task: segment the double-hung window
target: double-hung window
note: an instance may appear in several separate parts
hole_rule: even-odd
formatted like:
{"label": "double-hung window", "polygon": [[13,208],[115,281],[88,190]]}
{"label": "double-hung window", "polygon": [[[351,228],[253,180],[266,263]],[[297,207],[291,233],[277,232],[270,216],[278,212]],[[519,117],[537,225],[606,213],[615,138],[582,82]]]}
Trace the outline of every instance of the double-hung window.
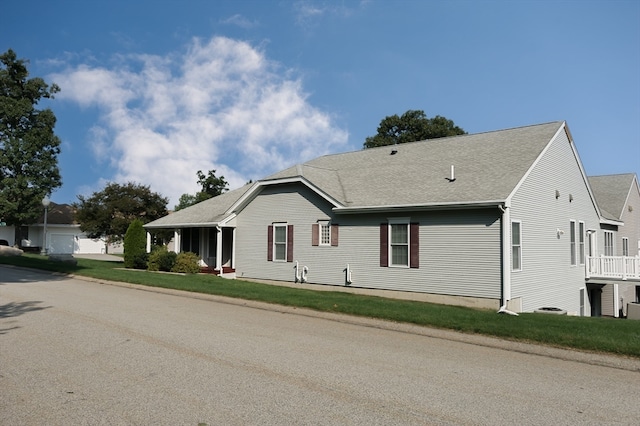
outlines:
{"label": "double-hung window", "polygon": [[408,219],[392,219],[387,223],[380,224],[380,266],[387,267],[402,267],[419,268],[419,223],[410,223]]}
{"label": "double-hung window", "polygon": [[625,256],[629,256],[629,246],[628,241],[629,241],[627,237],[623,237],[622,240],[622,255]]}
{"label": "double-hung window", "polygon": [[391,266],[409,266],[409,223],[405,223],[401,224],[390,224],[390,248]]}
{"label": "double-hung window", "polygon": [[580,265],[584,265],[585,263],[585,223],[583,222],[579,222],[579,231],[578,235],[579,241],[579,257]]}
{"label": "double-hung window", "polygon": [[576,258],[576,223],[573,219],[570,222],[570,250],[571,266],[575,266],[577,261]]}
{"label": "double-hung window", "polygon": [[286,261],[286,255],[287,229],[285,224],[274,224],[274,261]]}
{"label": "double-hung window", "polygon": [[293,226],[286,223],[275,223],[268,226],[268,236],[267,241],[268,245],[267,252],[267,260],[272,261],[293,262]]}
{"label": "double-hung window", "polygon": [[518,271],[522,270],[522,247],[521,222],[516,221],[512,221],[511,228],[512,261],[512,271]]}

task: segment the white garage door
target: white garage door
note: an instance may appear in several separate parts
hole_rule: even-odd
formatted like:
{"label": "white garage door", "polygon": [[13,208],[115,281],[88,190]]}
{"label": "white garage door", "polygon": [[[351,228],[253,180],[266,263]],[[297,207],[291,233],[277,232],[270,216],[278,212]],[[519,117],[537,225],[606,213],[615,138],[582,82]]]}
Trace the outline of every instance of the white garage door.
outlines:
{"label": "white garage door", "polygon": [[73,254],[74,250],[74,236],[66,234],[51,234],[49,238],[49,253],[54,254]]}

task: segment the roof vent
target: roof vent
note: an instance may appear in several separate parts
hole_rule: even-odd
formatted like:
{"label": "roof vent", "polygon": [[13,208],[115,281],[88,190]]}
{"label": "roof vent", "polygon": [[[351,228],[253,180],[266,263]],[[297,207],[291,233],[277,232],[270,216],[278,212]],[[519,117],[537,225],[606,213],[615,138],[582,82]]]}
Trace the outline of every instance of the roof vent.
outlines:
{"label": "roof vent", "polygon": [[450,177],[446,178],[449,182],[454,182],[456,180],[455,176],[455,172],[454,165],[451,165],[450,172]]}

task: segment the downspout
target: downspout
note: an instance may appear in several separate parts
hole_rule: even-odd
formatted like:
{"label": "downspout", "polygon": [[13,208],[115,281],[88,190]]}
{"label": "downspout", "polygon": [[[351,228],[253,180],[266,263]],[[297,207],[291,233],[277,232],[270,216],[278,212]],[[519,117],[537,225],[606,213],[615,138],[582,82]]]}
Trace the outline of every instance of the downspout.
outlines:
{"label": "downspout", "polygon": [[502,294],[501,307],[506,309],[507,304],[511,298],[511,282],[510,259],[511,255],[510,250],[510,243],[509,239],[511,230],[510,229],[510,209],[505,202],[505,205],[498,205],[498,207],[502,213],[501,224],[502,230],[501,228],[502,264]]}

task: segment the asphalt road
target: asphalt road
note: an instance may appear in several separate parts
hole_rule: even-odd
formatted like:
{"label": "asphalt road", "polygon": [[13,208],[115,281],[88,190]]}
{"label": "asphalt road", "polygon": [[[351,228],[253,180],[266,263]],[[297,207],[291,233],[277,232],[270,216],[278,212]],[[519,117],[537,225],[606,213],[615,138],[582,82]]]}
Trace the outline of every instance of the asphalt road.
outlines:
{"label": "asphalt road", "polygon": [[[532,424],[637,425],[640,418],[640,373],[634,360],[617,368],[574,361],[572,356],[530,354],[520,346],[500,348],[460,341],[450,333],[436,338],[415,328],[326,314],[318,315],[305,310],[271,308],[266,305],[207,297],[202,298],[92,282],[0,266],[0,425],[290,425]],[[594,363],[616,365],[615,361],[600,362],[596,357]]]}

